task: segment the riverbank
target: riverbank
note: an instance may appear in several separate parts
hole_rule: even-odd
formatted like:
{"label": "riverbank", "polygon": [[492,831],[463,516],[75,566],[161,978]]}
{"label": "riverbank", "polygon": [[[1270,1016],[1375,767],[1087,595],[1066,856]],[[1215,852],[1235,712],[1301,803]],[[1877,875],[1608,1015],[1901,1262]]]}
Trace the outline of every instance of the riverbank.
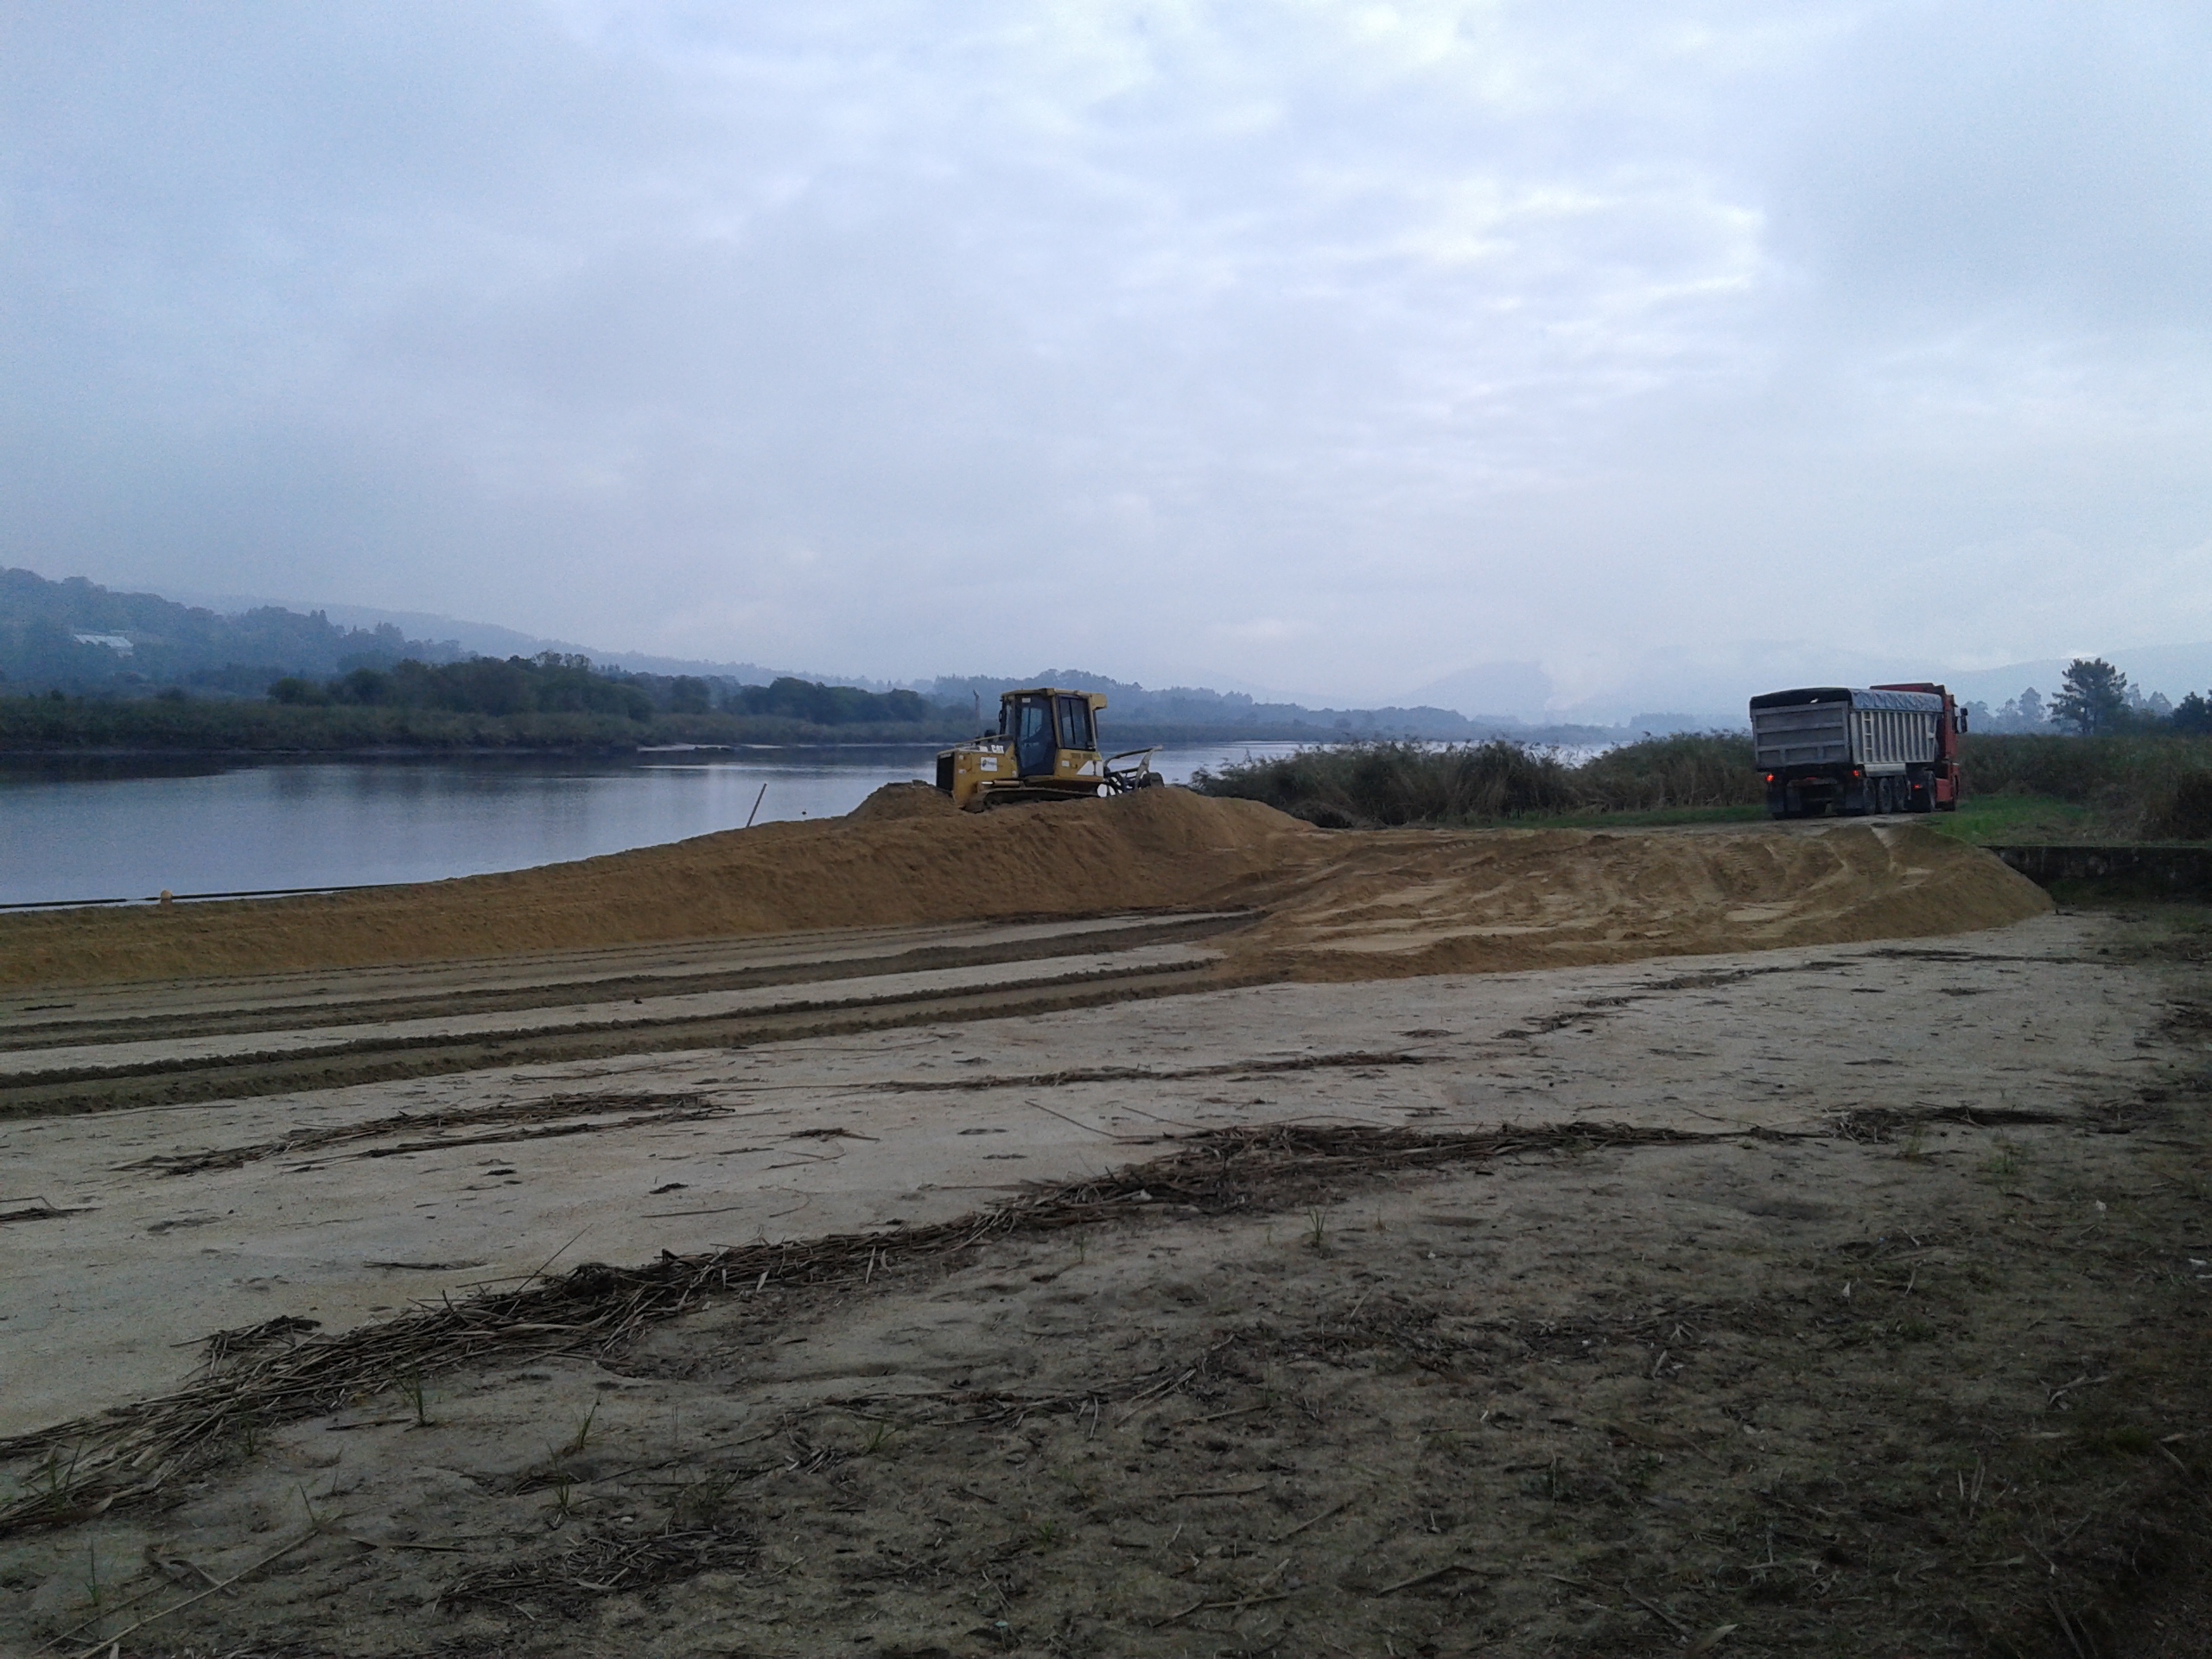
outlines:
{"label": "riverbank", "polygon": [[926,784],[884,788],[848,818],[771,824],[566,864],[415,886],[304,898],[133,910],[27,913],[0,918],[0,986],[61,985],[416,962],[820,929],[1096,915],[1131,909],[1265,908],[1269,920],[1237,947],[1255,969],[1296,977],[1342,977],[1504,969],[1680,952],[1935,932],[2008,923],[2048,907],[2042,893],[1985,855],[1905,824],[1839,823],[1633,833],[1516,830],[1330,834],[1261,804],[1172,788],[1099,799],[963,815]]}

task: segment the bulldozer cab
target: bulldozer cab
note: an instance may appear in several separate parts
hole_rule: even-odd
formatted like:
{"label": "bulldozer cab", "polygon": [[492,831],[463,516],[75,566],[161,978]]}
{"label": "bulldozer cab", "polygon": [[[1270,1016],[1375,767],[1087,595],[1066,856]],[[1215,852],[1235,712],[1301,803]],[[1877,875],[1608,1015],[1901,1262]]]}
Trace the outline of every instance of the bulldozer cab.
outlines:
{"label": "bulldozer cab", "polygon": [[1160,781],[1149,767],[1150,748],[1107,757],[1099,751],[1096,719],[1108,700],[1100,694],[1039,686],[1003,692],[997,729],[938,755],[937,785],[965,810],[1018,802],[1072,798],[1147,786]]}
{"label": "bulldozer cab", "polygon": [[1072,754],[1093,760],[1098,759],[1091,697],[1084,694],[1042,690],[1008,693],[1002,698],[1001,730],[1011,738],[1018,775],[1025,779],[1056,778],[1063,772],[1062,755]]}

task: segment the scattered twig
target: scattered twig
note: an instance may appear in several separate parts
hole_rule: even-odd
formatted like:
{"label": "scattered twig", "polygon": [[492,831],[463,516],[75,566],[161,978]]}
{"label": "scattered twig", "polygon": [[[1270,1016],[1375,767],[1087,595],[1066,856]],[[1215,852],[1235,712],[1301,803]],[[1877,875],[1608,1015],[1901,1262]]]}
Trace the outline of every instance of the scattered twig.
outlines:
{"label": "scattered twig", "polygon": [[2093,1653],[2076,1633],[2074,1620],[2053,1592],[2046,1595],[2047,1602],[2069,1648],[2078,1659],[2095,1659]]}
{"label": "scattered twig", "polygon": [[1270,1544],[1279,1544],[1348,1508],[1354,1500],[1347,1497],[1333,1504],[1305,1521],[1269,1540]]}
{"label": "scattered twig", "polygon": [[1087,1123],[1034,1100],[1025,1100],[1024,1103],[1079,1128],[1113,1140],[1122,1139],[1114,1131]]}
{"label": "scattered twig", "polygon": [[321,1329],[321,1321],[298,1316],[281,1315],[257,1324],[219,1331],[202,1339],[206,1351],[203,1362],[209,1368],[219,1366],[229,1358],[288,1338],[297,1339]]}
{"label": "scattered twig", "polygon": [[[255,1161],[417,1130],[503,1124],[526,1124],[656,1109],[628,1121],[634,1124],[649,1124],[663,1119],[734,1116],[728,1108],[705,1103],[694,1096],[637,1095],[566,1096],[435,1112],[402,1113],[321,1129],[302,1130],[281,1139],[191,1153],[155,1155],[120,1166],[127,1170],[149,1169],[171,1177],[235,1168]],[[380,1149],[368,1155],[533,1137],[528,1134],[494,1135],[415,1143],[410,1147]],[[554,1133],[566,1135],[625,1126],[618,1122],[588,1122],[559,1127]]]}
{"label": "scattered twig", "polygon": [[103,1643],[97,1643],[80,1655],[79,1659],[92,1659],[95,1656],[117,1650],[123,1638],[228,1588],[322,1535],[324,1528],[317,1525],[289,1542],[260,1558],[232,1575],[170,1606],[142,1619]]}
{"label": "scattered twig", "polygon": [[470,1553],[467,1546],[461,1544],[375,1540],[348,1534],[340,1535],[347,1541],[372,1549],[461,1554]]}
{"label": "scattered twig", "polygon": [[1404,1579],[1371,1592],[1376,1598],[1386,1596],[1458,1573],[1475,1571],[1472,1563],[1456,1561]]}
{"label": "scattered twig", "polygon": [[0,1224],[41,1219],[56,1218],[83,1212],[91,1206],[58,1207],[41,1197],[35,1205],[0,1212]]}
{"label": "scattered twig", "polygon": [[1273,1402],[1264,1402],[1258,1404],[1222,1411],[1187,1420],[1185,1426],[1195,1426],[1210,1423],[1268,1409]]}
{"label": "scattered twig", "polygon": [[1692,1635],[1690,1629],[1662,1607],[1638,1593],[1624,1582],[1620,1586],[1621,1591],[1644,1609],[1662,1621],[1681,1637],[1688,1640]]}
{"label": "scattered twig", "polygon": [[1278,1592],[1268,1593],[1220,1599],[1202,1599],[1198,1602],[1157,1622],[1155,1628],[1164,1627],[1201,1611],[1243,1608],[1288,1599],[1296,1592]]}
{"label": "scattered twig", "polygon": [[[840,1234],[673,1255],[632,1269],[591,1263],[551,1277],[550,1265],[584,1234],[581,1230],[526,1278],[380,1321],[251,1354],[173,1393],[0,1441],[0,1459],[73,1441],[69,1478],[0,1505],[0,1535],[142,1503],[229,1455],[245,1424],[269,1427],[327,1413],[353,1397],[384,1392],[398,1379],[422,1376],[512,1353],[607,1356],[709,1296],[760,1294],[771,1278],[804,1291],[861,1287],[873,1272],[891,1273],[997,1240],[1122,1219],[1139,1206],[1221,1215],[1306,1205],[1352,1177],[1411,1167],[1437,1167],[1571,1144],[1625,1147],[1701,1143],[1740,1136],[1586,1122],[1558,1128],[1465,1133],[1323,1124],[1279,1124],[1212,1131],[1183,1140],[1167,1156],[1065,1185],[1033,1189],[993,1209],[899,1233],[898,1268],[892,1267],[880,1232]],[[1133,1409],[1182,1387],[1199,1373],[1194,1366],[1155,1382],[1130,1403]]]}

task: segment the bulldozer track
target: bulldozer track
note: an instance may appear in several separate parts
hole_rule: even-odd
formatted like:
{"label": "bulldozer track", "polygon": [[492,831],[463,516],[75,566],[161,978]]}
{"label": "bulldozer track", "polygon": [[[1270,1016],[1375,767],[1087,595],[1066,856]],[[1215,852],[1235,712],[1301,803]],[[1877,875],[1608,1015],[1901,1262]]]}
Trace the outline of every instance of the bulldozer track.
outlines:
{"label": "bulldozer track", "polygon": [[[241,1005],[225,1006],[220,987],[208,987],[207,1007],[41,1021],[26,1015],[0,1031],[0,1118],[22,1118],[189,1104],[480,1070],[703,1047],[734,1047],[958,1019],[1023,1015],[1220,988],[1230,982],[1212,956],[1186,947],[1249,919],[1234,912],[1133,919],[1104,935],[1039,928],[1027,936],[679,975],[576,976],[556,962],[537,984],[362,998],[269,995],[265,988],[241,987]],[[679,1005],[703,995],[820,986],[821,995],[786,998],[768,1007],[690,1013]],[[490,1015],[518,1015],[497,1030],[407,1030]],[[877,982],[841,998],[837,987],[861,980]],[[213,1052],[190,1050],[211,1039],[226,1039]]]}

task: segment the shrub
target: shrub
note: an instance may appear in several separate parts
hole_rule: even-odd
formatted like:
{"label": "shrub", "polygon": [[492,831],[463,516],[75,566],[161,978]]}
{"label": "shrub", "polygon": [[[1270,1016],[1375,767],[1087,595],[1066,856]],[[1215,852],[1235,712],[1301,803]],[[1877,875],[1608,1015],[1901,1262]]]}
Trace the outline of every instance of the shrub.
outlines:
{"label": "shrub", "polygon": [[1748,736],[1680,734],[1623,747],[1572,767],[1553,753],[1504,741],[1444,747],[1389,741],[1355,741],[1236,765],[1194,777],[1193,785],[1207,793],[1259,800],[1325,828],[1491,822],[1534,814],[1736,805],[1764,799],[1752,774]]}
{"label": "shrub", "polygon": [[1748,734],[1679,734],[1623,746],[1600,754],[1574,770],[1573,777],[1583,805],[1592,810],[1619,810],[1711,807],[1764,804],[1765,787],[1752,769],[1752,745]]}
{"label": "shrub", "polygon": [[1573,803],[1565,767],[1556,759],[1505,741],[1438,748],[1411,742],[1372,741],[1307,749],[1198,774],[1192,782],[1205,792],[1262,801],[1325,828],[1487,820],[1529,812],[1564,810]]}
{"label": "shrub", "polygon": [[2197,771],[2183,775],[2155,805],[2146,827],[2150,835],[2159,839],[2190,840],[2212,840],[2212,771]]}
{"label": "shrub", "polygon": [[2179,736],[2120,736],[2094,738],[1999,735],[1969,737],[1961,747],[1967,796],[1998,794],[2044,797],[2095,808],[2119,834],[2183,839],[2205,838],[2212,830],[2179,827],[2196,819],[2212,769],[2212,739]]}

